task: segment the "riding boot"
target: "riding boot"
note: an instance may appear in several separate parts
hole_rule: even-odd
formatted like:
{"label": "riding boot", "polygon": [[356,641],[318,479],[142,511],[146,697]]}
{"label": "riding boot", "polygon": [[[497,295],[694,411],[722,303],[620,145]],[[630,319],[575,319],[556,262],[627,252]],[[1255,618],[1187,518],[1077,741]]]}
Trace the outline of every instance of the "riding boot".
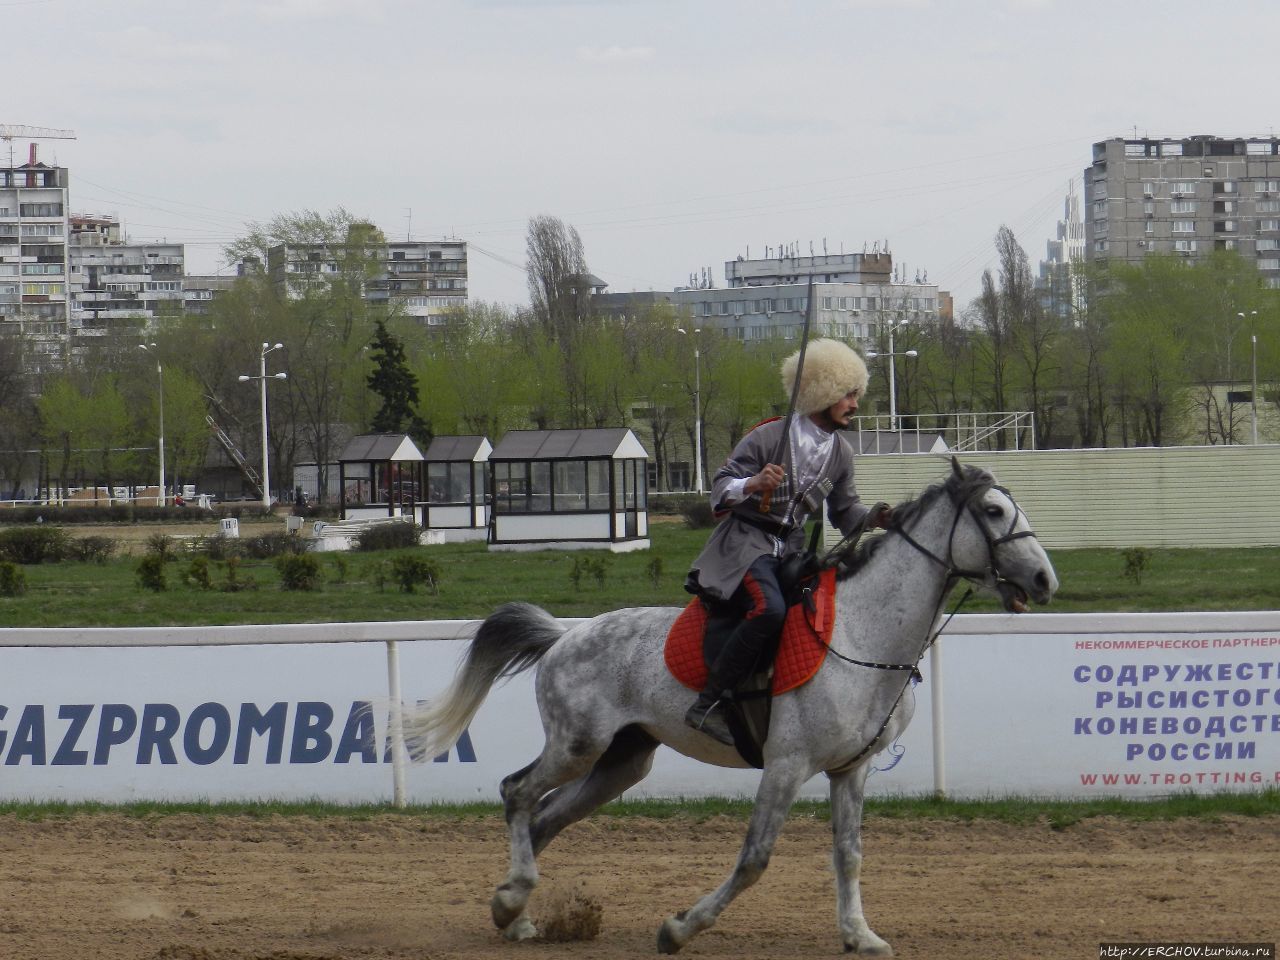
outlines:
{"label": "riding boot", "polygon": [[685,716],[686,724],[705,733],[725,745],[734,746],[734,739],[726,718],[727,705],[733,700],[734,692],[755,670],[763,643],[768,637],[768,630],[761,631],[762,624],[748,620],[740,624],[729,637],[721,651],[709,668],[707,683]]}

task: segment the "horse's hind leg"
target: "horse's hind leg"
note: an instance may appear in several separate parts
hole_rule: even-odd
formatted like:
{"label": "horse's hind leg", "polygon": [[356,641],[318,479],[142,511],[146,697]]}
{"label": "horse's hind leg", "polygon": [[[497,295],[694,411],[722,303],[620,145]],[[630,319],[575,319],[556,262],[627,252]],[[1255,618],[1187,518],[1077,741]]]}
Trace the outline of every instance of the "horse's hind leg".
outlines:
{"label": "horse's hind leg", "polygon": [[549,730],[547,744],[537,760],[503,780],[501,789],[510,836],[511,863],[507,877],[498,887],[491,901],[491,911],[495,923],[509,940],[522,940],[536,935],[537,930],[524,912],[530,896],[539,879],[530,827],[536,806],[542,797],[559,786],[585,774],[609,744],[587,738],[553,735]]}
{"label": "horse's hind leg", "polygon": [[638,727],[628,726],[619,731],[608,748],[585,776],[558,788],[539,802],[531,823],[531,837],[535,855],[541,852],[564,828],[588,815],[605,803],[616,798],[648,774],[658,742]]}
{"label": "horse's hind leg", "polygon": [[785,764],[775,761],[765,767],[744,844],[732,873],[720,887],[703,897],[689,910],[666,919],[660,927],[656,944],[660,953],[674,954],[696,935],[714,925],[719,916],[739,893],[756,882],[767,867],[771,854],[788,812],[809,772],[799,764]]}
{"label": "horse's hind leg", "polygon": [[868,769],[864,766],[853,771],[832,775],[830,788],[833,841],[833,858],[837,892],[837,918],[845,951],[868,955],[891,956],[891,946],[871,930],[864,918],[860,892],[861,852],[861,829],[864,789]]}

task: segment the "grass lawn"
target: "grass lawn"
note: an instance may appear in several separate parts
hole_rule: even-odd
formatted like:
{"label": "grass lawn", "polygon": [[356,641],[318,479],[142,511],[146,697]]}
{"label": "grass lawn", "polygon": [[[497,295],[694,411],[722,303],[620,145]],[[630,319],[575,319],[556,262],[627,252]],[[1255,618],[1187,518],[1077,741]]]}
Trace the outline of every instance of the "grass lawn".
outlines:
{"label": "grass lawn", "polygon": [[[688,566],[707,538],[707,530],[690,530],[677,521],[653,524],[651,550],[619,555],[596,552],[489,553],[483,544],[456,544],[414,548],[435,560],[442,572],[438,593],[401,593],[387,568],[394,552],[322,554],[323,583],[317,592],[283,591],[273,560],[242,560],[236,578],[253,583],[250,589],[226,591],[227,565],[211,561],[212,590],[183,582],[191,558],[181,557],[166,564],[167,591],[142,590],[136,583],[137,556],[100,563],[65,562],[24,567],[28,589],[24,595],[0,598],[0,626],[132,626],[471,618],[483,617],[505,600],[528,600],[560,616],[585,616],[625,606],[682,605],[689,599],[682,586]],[[1140,579],[1126,574],[1126,559],[1120,550],[1061,550],[1051,554],[1063,586],[1048,612],[1222,610],[1280,609],[1280,548],[1151,550]],[[977,596],[965,605],[964,612],[996,611],[995,601]],[[580,565],[603,561],[603,579]]]}

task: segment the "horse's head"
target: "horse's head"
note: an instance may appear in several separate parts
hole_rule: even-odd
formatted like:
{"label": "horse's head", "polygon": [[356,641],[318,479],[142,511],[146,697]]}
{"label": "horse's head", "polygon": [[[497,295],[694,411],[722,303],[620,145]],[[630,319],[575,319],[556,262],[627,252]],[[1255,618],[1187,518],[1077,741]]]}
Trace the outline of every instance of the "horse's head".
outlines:
{"label": "horse's head", "polygon": [[1028,599],[1046,605],[1060,586],[1051,562],[1035,536],[1027,516],[1008,491],[999,485],[989,472],[970,465],[963,466],[953,457],[952,472],[943,486],[956,509],[948,545],[949,562],[959,574],[984,584],[997,592],[1006,610],[1017,613],[1026,612]]}

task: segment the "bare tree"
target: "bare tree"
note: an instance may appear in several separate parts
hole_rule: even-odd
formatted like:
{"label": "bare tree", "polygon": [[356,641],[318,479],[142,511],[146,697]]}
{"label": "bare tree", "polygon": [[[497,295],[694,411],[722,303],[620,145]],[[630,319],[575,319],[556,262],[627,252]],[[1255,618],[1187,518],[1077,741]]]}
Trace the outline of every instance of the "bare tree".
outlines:
{"label": "bare tree", "polygon": [[552,216],[540,214],[529,221],[527,236],[527,276],[534,318],[545,334],[560,350],[568,406],[567,417],[570,426],[585,426],[589,418],[586,397],[588,386],[583,360],[587,328],[590,322],[590,277],[581,240],[575,228]]}

